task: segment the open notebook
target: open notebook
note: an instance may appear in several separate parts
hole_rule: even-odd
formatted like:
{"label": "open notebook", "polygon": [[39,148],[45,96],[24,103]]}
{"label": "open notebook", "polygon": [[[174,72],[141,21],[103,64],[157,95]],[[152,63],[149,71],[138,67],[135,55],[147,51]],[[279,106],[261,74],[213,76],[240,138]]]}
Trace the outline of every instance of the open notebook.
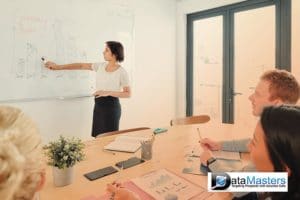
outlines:
{"label": "open notebook", "polygon": [[[239,152],[222,151],[221,150],[219,151],[212,151],[213,157],[218,158],[216,159],[233,160],[239,160],[241,159],[240,154]],[[197,147],[190,147],[193,149],[191,149],[189,154],[193,157],[200,157],[200,156],[203,151],[199,146],[195,146]]]}
{"label": "open notebook", "polygon": [[221,151],[212,151],[212,153],[215,158],[229,160],[238,160],[242,159],[240,157],[240,153],[238,152]]}
{"label": "open notebook", "polygon": [[121,136],[117,136],[114,141],[105,146],[104,147],[105,150],[117,151],[134,153],[135,152],[139,149],[141,145],[141,141],[144,141],[152,139],[148,137],[124,135],[119,135]]}

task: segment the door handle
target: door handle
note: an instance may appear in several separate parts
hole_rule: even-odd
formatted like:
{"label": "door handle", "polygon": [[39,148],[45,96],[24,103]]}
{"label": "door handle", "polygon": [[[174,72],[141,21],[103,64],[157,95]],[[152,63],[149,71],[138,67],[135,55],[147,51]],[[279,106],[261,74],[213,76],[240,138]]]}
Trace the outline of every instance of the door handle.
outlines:
{"label": "door handle", "polygon": [[242,93],[238,92],[233,92],[233,96],[240,95],[242,95]]}

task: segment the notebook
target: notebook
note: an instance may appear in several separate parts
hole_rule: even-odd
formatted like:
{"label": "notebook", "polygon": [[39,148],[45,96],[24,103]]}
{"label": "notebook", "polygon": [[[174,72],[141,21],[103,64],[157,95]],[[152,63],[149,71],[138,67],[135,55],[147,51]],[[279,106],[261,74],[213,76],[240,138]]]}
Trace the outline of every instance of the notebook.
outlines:
{"label": "notebook", "polygon": [[[218,151],[212,151],[213,157],[214,157],[218,159],[231,160],[239,160],[241,159],[240,154],[239,152],[222,151],[220,150]],[[193,157],[200,157],[200,156],[203,151],[199,146],[195,146],[197,147],[191,147],[191,149],[187,150],[190,152],[186,153]]]}
{"label": "notebook", "polygon": [[184,168],[182,169],[182,173],[198,175],[207,175],[204,173],[202,173],[202,170],[201,172],[199,168],[200,164],[200,160],[199,157],[193,156],[187,156],[189,157],[185,157]]}
{"label": "notebook", "polygon": [[144,141],[152,139],[148,137],[124,135],[119,135],[121,136],[117,136],[114,141],[113,141],[104,147],[105,150],[117,151],[134,153],[135,152],[141,147],[141,141]]}
{"label": "notebook", "polygon": [[238,152],[221,151],[212,151],[212,153],[215,158],[229,160],[238,160],[242,159],[240,157],[240,153]]}

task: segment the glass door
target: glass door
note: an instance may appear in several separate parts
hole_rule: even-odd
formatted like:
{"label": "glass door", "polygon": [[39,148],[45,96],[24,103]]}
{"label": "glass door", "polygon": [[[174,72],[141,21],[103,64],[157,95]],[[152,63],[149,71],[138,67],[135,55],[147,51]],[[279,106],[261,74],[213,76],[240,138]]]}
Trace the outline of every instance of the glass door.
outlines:
{"label": "glass door", "polygon": [[275,6],[273,5],[234,13],[234,35],[233,39],[234,47],[234,88],[233,93],[234,97],[234,122],[253,129],[257,119],[252,114],[252,105],[248,98],[254,91],[254,89],[260,77],[264,71],[275,68],[275,28]]}
{"label": "glass door", "polygon": [[193,74],[193,115],[207,114],[214,120],[221,121],[222,117],[222,86],[223,52],[223,16],[209,17],[211,18],[200,19],[193,22],[194,31],[193,32],[193,37],[194,41],[193,46],[193,64],[194,69]]}

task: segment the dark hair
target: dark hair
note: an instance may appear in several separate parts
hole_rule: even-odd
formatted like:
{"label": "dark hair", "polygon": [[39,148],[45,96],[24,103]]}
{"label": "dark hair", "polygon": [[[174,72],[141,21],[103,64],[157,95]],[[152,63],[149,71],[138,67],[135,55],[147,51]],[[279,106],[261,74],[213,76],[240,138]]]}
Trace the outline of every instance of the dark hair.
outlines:
{"label": "dark hair", "polygon": [[298,100],[300,95],[300,88],[299,84],[294,76],[289,72],[285,70],[281,70],[275,69],[276,70],[271,70],[267,71],[262,75],[260,79],[263,80],[268,81],[270,84],[269,89],[270,95],[271,93],[270,100],[273,100],[277,98],[280,98],[284,103],[293,104],[297,103]]}
{"label": "dark hair", "polygon": [[300,106],[285,105],[280,106],[273,106],[267,107],[263,110],[260,121],[265,135],[265,140],[269,155],[274,167],[274,171],[286,171],[286,165],[290,170],[290,174],[288,180],[288,192],[284,193],[275,193],[271,194],[272,200],[281,199],[300,199],[300,185],[298,181],[300,173]]}
{"label": "dark hair", "polygon": [[124,59],[124,50],[123,46],[120,42],[112,41],[107,41],[106,44],[110,50],[111,50],[112,54],[116,56],[116,60],[120,62],[122,62]]}

